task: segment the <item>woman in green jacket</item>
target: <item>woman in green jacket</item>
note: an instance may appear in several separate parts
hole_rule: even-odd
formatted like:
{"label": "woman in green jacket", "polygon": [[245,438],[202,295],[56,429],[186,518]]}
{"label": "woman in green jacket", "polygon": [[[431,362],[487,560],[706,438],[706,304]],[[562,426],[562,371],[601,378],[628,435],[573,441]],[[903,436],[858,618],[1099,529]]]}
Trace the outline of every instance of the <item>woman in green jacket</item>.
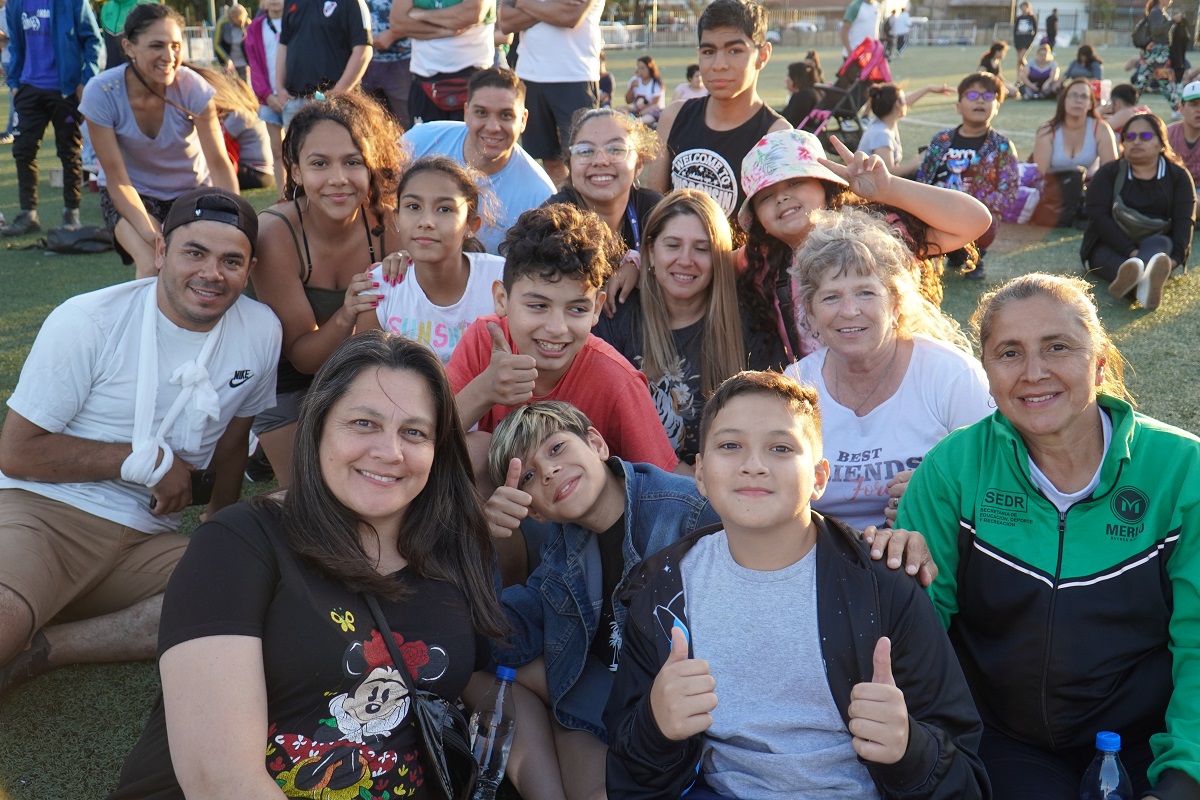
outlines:
{"label": "woman in green jacket", "polygon": [[984,295],[972,319],[997,412],[978,423],[950,434],[928,453],[899,504],[899,526],[924,533],[941,572],[929,590],[959,656],[986,728],[980,750],[998,800],[1075,800],[1099,730],[1117,731],[1123,738],[1122,758],[1134,783],[1135,796],[1172,800],[1200,795],[1200,438],[1137,413],[1122,380],[1123,361],[1100,324],[1087,282],[1073,278],[1030,273]]}

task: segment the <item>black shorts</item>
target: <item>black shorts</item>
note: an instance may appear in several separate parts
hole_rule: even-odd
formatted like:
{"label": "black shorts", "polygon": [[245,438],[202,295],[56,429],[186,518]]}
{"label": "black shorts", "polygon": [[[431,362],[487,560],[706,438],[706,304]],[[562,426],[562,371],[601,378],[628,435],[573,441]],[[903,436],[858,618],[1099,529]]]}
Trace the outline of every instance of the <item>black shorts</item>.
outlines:
{"label": "black shorts", "polygon": [[[108,231],[114,234],[114,247],[123,264],[127,266],[133,263],[133,259],[115,238],[115,228],[121,217],[112,200],[107,187],[101,187],[99,192],[100,208]],[[175,200],[162,200],[138,194],[148,214],[157,220],[160,224],[164,222]]]}
{"label": "black shorts", "polygon": [[599,91],[597,81],[583,82],[545,83],[527,82],[525,105],[529,112],[529,120],[521,142],[526,152],[535,159],[563,159],[569,139],[570,127],[576,113],[583,109],[592,109],[598,106]]}

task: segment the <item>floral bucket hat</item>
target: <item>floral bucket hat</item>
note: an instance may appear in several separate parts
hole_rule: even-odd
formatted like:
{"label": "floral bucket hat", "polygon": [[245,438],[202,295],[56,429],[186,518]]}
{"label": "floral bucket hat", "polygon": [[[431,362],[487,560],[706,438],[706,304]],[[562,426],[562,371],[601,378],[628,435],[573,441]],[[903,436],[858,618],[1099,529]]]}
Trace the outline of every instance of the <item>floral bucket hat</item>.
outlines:
{"label": "floral bucket hat", "polygon": [[741,171],[741,184],[747,198],[738,212],[738,221],[744,230],[749,230],[753,218],[752,201],[758,192],[775,184],[796,178],[812,178],[848,187],[848,182],[818,162],[827,155],[815,134],[800,130],[785,130],[770,133],[760,139],[743,160]]}

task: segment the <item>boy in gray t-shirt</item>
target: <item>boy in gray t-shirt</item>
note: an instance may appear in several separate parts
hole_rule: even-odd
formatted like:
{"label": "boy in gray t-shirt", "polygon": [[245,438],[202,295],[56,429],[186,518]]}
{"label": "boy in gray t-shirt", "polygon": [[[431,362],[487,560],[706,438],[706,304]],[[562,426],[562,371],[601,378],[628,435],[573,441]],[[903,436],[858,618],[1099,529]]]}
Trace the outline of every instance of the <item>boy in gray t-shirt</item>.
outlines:
{"label": "boy in gray t-shirt", "polygon": [[620,664],[605,716],[609,733],[608,798],[679,797],[686,789],[689,800],[735,797],[748,800],[802,796],[833,798],[889,797],[966,799],[990,796],[986,774],[976,753],[983,729],[955,654],[930,602],[914,579],[872,562],[859,533],[810,509],[828,481],[829,465],[822,457],[817,392],[774,372],[744,372],[725,381],[708,401],[702,419],[695,480],[723,523],[700,531],[644,560],[627,585],[628,614]]}

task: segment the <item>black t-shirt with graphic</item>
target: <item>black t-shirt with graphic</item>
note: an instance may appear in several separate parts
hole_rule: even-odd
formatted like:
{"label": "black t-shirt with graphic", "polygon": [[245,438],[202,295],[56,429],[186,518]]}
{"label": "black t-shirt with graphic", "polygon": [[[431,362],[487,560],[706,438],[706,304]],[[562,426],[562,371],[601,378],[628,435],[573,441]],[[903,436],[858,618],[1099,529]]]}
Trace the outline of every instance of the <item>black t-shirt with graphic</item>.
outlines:
{"label": "black t-shirt with graphic", "polygon": [[691,188],[699,189],[714,199],[735,225],[737,211],[746,198],[740,183],[740,173],[742,162],[747,154],[781,117],[775,110],[764,104],[742,124],[730,130],[712,130],[704,120],[710,96],[685,101],[679,108],[670,129],[667,146],[670,163],[670,181],[672,189]]}
{"label": "black t-shirt with graphic", "polygon": [[[705,321],[702,320],[672,332],[676,351],[679,357],[676,364],[668,365],[663,377],[648,382],[661,422],[679,459],[691,462],[698,450],[700,416],[703,406],[700,370]],[[643,369],[644,338],[640,291],[635,290],[624,304],[620,304],[612,320],[602,314],[592,333],[610,344],[639,370]],[[653,276],[644,273],[643,280],[654,280]]]}
{"label": "black t-shirt with graphic", "polygon": [[621,635],[615,619],[613,606],[615,593],[624,573],[624,556],[622,551],[625,535],[625,516],[623,515],[606,531],[597,535],[602,568],[601,605],[599,622],[589,652],[611,671],[615,672],[618,665]]}
{"label": "black t-shirt with graphic", "polygon": [[[288,797],[385,797],[436,797],[435,782],[424,779],[410,697],[363,598],[322,574],[291,551],[274,510],[242,503],[224,510],[198,529],[171,580],[164,601],[159,638],[159,655],[180,643],[211,636],[234,635],[261,638],[268,716],[263,747],[266,769]],[[450,700],[456,700],[474,671],[486,664],[488,649],[473,630],[465,594],[450,583],[418,577],[407,567],[394,576],[412,590],[403,603],[379,602],[416,685]],[[182,798],[171,763],[161,696],[141,737],[125,763],[114,800],[138,798]]]}
{"label": "black t-shirt with graphic", "polygon": [[942,187],[962,189],[961,185],[956,186],[952,176],[956,175],[961,176],[971,165],[976,159],[979,151],[982,147],[990,130],[977,137],[966,137],[961,134],[961,128],[956,128],[951,144],[942,160],[936,168],[932,185]]}

